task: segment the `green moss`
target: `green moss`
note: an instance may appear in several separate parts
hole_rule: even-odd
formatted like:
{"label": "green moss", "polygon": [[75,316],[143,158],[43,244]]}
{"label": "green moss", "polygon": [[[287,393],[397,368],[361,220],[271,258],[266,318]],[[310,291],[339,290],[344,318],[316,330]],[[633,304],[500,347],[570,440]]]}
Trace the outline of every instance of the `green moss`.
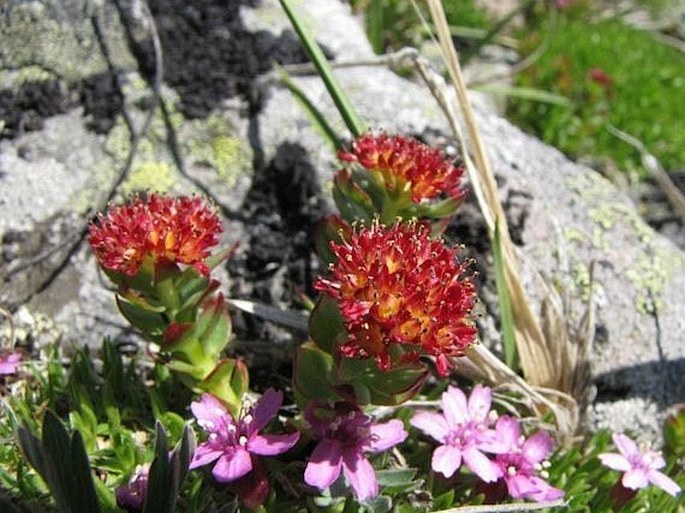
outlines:
{"label": "green moss", "polygon": [[[541,89],[559,94],[571,100],[570,106],[537,103],[518,99],[510,103],[509,114],[516,122],[572,156],[591,155],[611,158],[620,168],[633,169],[643,173],[639,154],[630,146],[618,140],[605,129],[607,121],[642,141],[667,169],[676,169],[685,165],[685,122],[682,114],[685,110],[685,57],[675,49],[658,41],[650,34],[625,25],[619,20],[606,20],[594,24],[579,18],[561,17],[558,25],[553,31],[548,48],[536,64],[519,75],[517,85]],[[523,48],[534,52],[548,27],[542,26],[535,30],[530,30],[524,38]]]}

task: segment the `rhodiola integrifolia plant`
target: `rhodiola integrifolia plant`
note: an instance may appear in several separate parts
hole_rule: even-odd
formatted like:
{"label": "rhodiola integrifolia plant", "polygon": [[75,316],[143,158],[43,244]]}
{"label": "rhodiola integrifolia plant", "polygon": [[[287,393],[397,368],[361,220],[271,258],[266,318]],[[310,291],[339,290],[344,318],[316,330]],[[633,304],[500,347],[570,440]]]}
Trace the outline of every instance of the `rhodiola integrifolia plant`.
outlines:
{"label": "rhodiola integrifolia plant", "polygon": [[[212,205],[198,197],[141,196],[109,209],[90,224],[89,240],[100,267],[116,286],[116,302],[123,316],[154,344],[156,364],[176,374],[195,396],[184,407],[199,440],[196,447],[189,438],[168,455],[162,443],[153,462],[132,458],[129,471],[117,478],[116,503],[126,511],[153,511],[149,505],[161,500],[149,490],[178,490],[187,469],[193,484],[184,489],[188,511],[203,511],[203,504],[218,506],[228,492],[247,510],[288,507],[330,511],[387,510],[394,505],[404,511],[425,511],[435,507],[451,507],[473,500],[495,504],[508,498],[546,502],[563,498],[565,492],[549,483],[555,441],[545,430],[528,431],[518,417],[496,413],[492,389],[477,383],[468,395],[449,380],[458,358],[467,354],[477,337],[474,314],[477,298],[469,262],[459,261],[457,251],[438,236],[464,196],[461,168],[448,161],[440,151],[408,137],[369,133],[359,138],[339,154],[343,168],[335,176],[334,197],[341,215],[329,217],[319,229],[318,249],[326,271],[313,285],[321,293],[310,316],[309,338],[294,351],[291,404],[283,411],[284,392],[269,388],[256,403],[248,392],[248,372],[244,363],[226,354],[232,334],[229,313],[218,281],[211,277],[212,269],[231,254],[228,250],[213,252],[222,229]],[[657,452],[641,451],[622,434],[614,438],[620,454],[605,452],[600,457],[607,466],[625,473],[615,488],[634,490],[652,483],[675,495],[680,487],[659,471],[664,465]],[[442,395],[439,401],[421,402],[418,408],[409,401],[422,391]],[[160,410],[158,398],[151,409]]]}

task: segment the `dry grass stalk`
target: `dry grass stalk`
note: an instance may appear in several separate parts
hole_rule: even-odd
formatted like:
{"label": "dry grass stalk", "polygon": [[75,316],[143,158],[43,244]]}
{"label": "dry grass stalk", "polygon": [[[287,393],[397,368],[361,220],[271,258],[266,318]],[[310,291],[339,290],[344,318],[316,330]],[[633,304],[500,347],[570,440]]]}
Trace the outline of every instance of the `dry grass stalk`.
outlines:
{"label": "dry grass stalk", "polygon": [[665,194],[674,211],[681,219],[685,219],[685,197],[667,174],[656,157],[649,153],[643,143],[636,138],[617,128],[610,124],[607,124],[607,129],[610,133],[633,147],[639,152],[643,166],[655,179]]}
{"label": "dry grass stalk", "polygon": [[499,198],[497,187],[470,105],[456,50],[453,45],[443,8],[439,0],[427,0],[442,52],[472,146],[473,161],[466,150],[467,145],[442,78],[432,71],[426,61],[418,56],[415,60],[416,67],[445,113],[456,138],[463,150],[465,162],[477,200],[492,238],[497,224],[500,229],[506,284],[510,292],[515,325],[515,334],[520,364],[527,383],[480,345],[469,357],[483,369],[492,383],[513,383],[546,409],[554,413],[560,433],[569,435],[576,431],[579,418],[577,405],[573,397],[584,397],[589,375],[587,357],[592,340],[591,333],[594,325],[590,308],[584,317],[581,340],[572,339],[564,312],[564,305],[555,289],[547,285],[542,302],[542,320],[537,319],[520,279],[517,266],[517,254],[510,237],[507,223]]}

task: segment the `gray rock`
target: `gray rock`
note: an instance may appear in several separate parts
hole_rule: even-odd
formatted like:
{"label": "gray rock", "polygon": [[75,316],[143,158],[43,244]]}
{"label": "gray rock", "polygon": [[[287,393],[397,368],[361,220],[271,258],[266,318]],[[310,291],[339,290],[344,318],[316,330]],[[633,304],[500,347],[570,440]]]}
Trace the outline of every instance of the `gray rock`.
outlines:
{"label": "gray rock", "polygon": [[18,85],[25,81],[40,78],[57,78],[72,81],[108,71],[108,64],[101,51],[93,20],[98,20],[103,39],[109,50],[115,69],[135,69],[136,63],[129,51],[125,34],[118,20],[119,16],[113,2],[105,2],[97,0],[9,0],[0,6],[3,19],[0,36],[0,83],[4,89],[9,89],[7,80]]}
{"label": "gray rock", "polygon": [[[594,296],[597,302],[597,339],[592,355],[592,371],[599,393],[589,415],[592,426],[632,431],[640,437],[659,437],[660,425],[669,406],[685,400],[685,386],[678,376],[685,372],[685,347],[682,342],[685,331],[685,254],[645,224],[628,198],[591,169],[574,164],[556,150],[527,135],[484,107],[485,103],[474,97],[478,125],[500,187],[500,195],[512,225],[518,225],[524,257],[522,264],[527,289],[533,298],[540,295],[532,273],[525,269],[534,265],[544,276],[559,283],[577,298],[575,321],[589,292],[589,267],[594,262]],[[336,74],[356,109],[370,127],[410,134],[450,137],[448,127],[427,89],[376,66],[336,70]],[[283,141],[296,141],[308,150],[323,180],[328,179],[336,164],[317,132],[308,125],[301,109],[286,90],[275,88],[259,119],[264,149],[268,154]],[[337,3],[321,18],[317,1],[299,5],[311,27],[321,27],[315,37],[329,48],[339,48],[338,59],[360,58],[359,41],[365,41],[360,23],[348,14],[347,7]],[[343,132],[340,120],[318,77],[303,77],[296,80],[314,104]],[[349,53],[336,37],[341,32],[356,45]],[[363,58],[372,56],[368,47]]]}
{"label": "gray rock", "polygon": [[[592,426],[632,431],[644,438],[655,438],[668,406],[685,399],[685,386],[677,377],[685,371],[683,337],[685,330],[685,255],[645,225],[630,202],[614,187],[590,169],[572,163],[555,150],[524,134],[487,108],[480,97],[474,96],[477,118],[500,188],[500,195],[522,251],[525,285],[534,299],[540,295],[530,266],[534,266],[576,298],[575,320],[589,291],[589,267],[594,261],[598,329],[592,364],[598,395],[590,416]],[[100,336],[130,337],[112,306],[112,299],[85,245],[68,254],[62,251],[68,231],[81,226],[88,210],[105,192],[125,161],[130,137],[121,117],[106,136],[92,135],[79,109],[48,119],[42,130],[0,143],[0,185],[4,202],[0,222],[2,246],[3,304],[31,297],[23,315],[36,317],[42,312],[57,322],[66,340],[97,344]],[[336,156],[287,90],[271,83],[266,90],[262,111],[247,119],[245,104],[239,100],[219,107],[208,119],[188,120],[174,109],[178,99],[170,89],[161,90],[170,115],[166,121],[157,113],[133,163],[122,194],[144,189],[188,193],[206,190],[217,196],[229,223],[225,242],[240,240],[245,251],[248,220],[239,216],[253,185],[252,164],[260,160],[262,168],[282,158],[285,145],[304,148],[321,184],[327,184],[337,167]],[[3,5],[18,32],[2,31],[0,63],[21,68],[34,64],[39,71],[57,66],[63,76],[86,77],[103,71],[103,61],[92,45],[92,34],[86,25],[70,31],[69,24],[98,8],[103,20],[112,15],[110,3],[73,1],[68,5],[85,7],[82,14],[58,9],[50,2],[8,2]],[[416,135],[444,143],[452,139],[442,113],[423,85],[400,77],[380,66],[340,69],[336,73],[357,110],[370,127]],[[326,0],[310,0],[297,5],[322,44],[340,60],[372,57],[359,20],[351,15],[348,4]],[[243,22],[253,31],[270,30],[279,33],[289,25],[275,0],[265,0],[259,8],[242,7]],[[125,76],[125,103],[136,126],[140,126],[147,113],[145,103],[152,93],[136,72]],[[295,79],[340,133],[346,132],[319,78],[312,76]],[[107,40],[119,48],[118,71],[135,69],[119,22],[113,19],[107,26]],[[53,40],[61,41],[62,63],[52,48],[31,39],[26,27],[43,27]],[[46,290],[25,296],[67,254],[68,266]],[[276,264],[273,279],[266,288],[276,304],[285,293],[287,278]],[[12,263],[48,255],[40,263],[8,276]],[[484,324],[490,342],[496,345],[497,337],[491,317]],[[264,214],[278,227],[284,212]],[[491,291],[483,292],[484,303],[495,312]],[[178,147],[169,148],[169,125],[173,128]],[[7,39],[12,34],[28,48],[22,48]],[[179,154],[184,162],[182,173],[176,166]],[[238,290],[252,291],[248,283]]]}

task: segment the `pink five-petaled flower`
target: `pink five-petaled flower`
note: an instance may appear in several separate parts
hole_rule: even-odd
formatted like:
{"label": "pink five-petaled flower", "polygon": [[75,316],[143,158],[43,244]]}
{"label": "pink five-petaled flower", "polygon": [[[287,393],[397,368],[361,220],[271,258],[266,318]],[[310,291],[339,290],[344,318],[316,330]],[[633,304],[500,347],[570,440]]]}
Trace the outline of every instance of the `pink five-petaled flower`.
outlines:
{"label": "pink five-petaled flower", "polygon": [[491,392],[489,388],[477,385],[472,391],[468,401],[464,393],[458,388],[451,386],[442,395],[441,402],[442,414],[424,411],[415,414],[409,423],[433,438],[441,444],[433,453],[431,465],[433,470],[449,478],[457,471],[463,461],[469,469],[486,482],[496,481],[501,475],[501,470],[483,452],[498,452],[502,449],[499,445],[493,430],[489,428],[490,420]]}
{"label": "pink five-petaled flower", "polygon": [[23,358],[23,356],[20,352],[14,351],[7,354],[0,356],[0,376],[16,374],[18,366],[19,366]]}
{"label": "pink five-petaled flower", "polygon": [[217,461],[211,472],[217,481],[225,483],[234,481],[248,474],[253,468],[253,456],[274,456],[284,453],[297,443],[300,433],[279,435],[259,433],[277,413],[282,403],[283,393],[269,388],[254,407],[250,407],[235,420],[216,397],[210,394],[204,393],[199,401],[191,403],[191,409],[199,424],[208,435],[208,439],[197,447],[190,465],[190,470]]}
{"label": "pink five-petaled flower", "polygon": [[547,477],[547,471],[543,469],[550,464],[545,460],[553,450],[554,441],[547,433],[540,431],[526,439],[522,436],[518,419],[507,416],[501,416],[497,421],[496,430],[499,440],[506,448],[506,452],[497,454],[495,458],[495,464],[499,466],[509,493],[513,498],[531,499],[537,502],[552,501],[563,497],[564,492],[550,485],[543,479]]}
{"label": "pink five-petaled flower", "polygon": [[365,452],[382,452],[404,441],[408,435],[401,421],[394,419],[384,423],[376,423],[354,405],[347,403],[338,403],[334,409],[321,407],[311,402],[305,410],[305,418],[320,441],[316,446],[306,467],[304,477],[306,483],[320,489],[327,488],[338,479],[342,470],[352,488],[357,499],[363,501],[378,495],[379,486],[373,466],[364,456]]}
{"label": "pink five-petaled flower", "polygon": [[431,199],[443,193],[458,200],[464,196],[464,191],[459,188],[464,169],[456,166],[446,160],[442,153],[412,138],[400,136],[365,134],[353,142],[351,150],[339,152],[339,158],[344,161],[356,162],[366,169],[380,174],[386,188],[393,190],[408,188],[411,192],[412,202],[418,203],[425,199]]}
{"label": "pink five-petaled flower", "polygon": [[662,489],[671,495],[676,496],[681,490],[680,485],[658,470],[664,467],[666,463],[661,454],[646,447],[640,448],[635,442],[625,435],[614,433],[613,440],[620,453],[603,453],[599,455],[600,460],[606,466],[612,469],[624,472],[621,483],[627,488],[634,490],[646,487],[650,483]]}
{"label": "pink five-petaled flower", "polygon": [[101,215],[89,226],[89,241],[97,259],[103,268],[131,276],[136,274],[146,257],[152,257],[156,263],[162,261],[192,265],[205,275],[210,271],[204,262],[210,253],[209,249],[218,243],[218,235],[222,230],[220,219],[200,197],[184,197],[174,198],[152,194],[147,199],[136,198],[128,203],[110,208],[105,216]]}
{"label": "pink five-petaled flower", "polygon": [[371,226],[358,228],[342,243],[330,243],[337,260],[330,268],[330,277],[320,278],[314,285],[316,289],[336,299],[345,321],[348,339],[338,350],[343,356],[355,358],[374,358],[380,370],[388,370],[394,365],[391,348],[404,350],[402,358],[412,361],[422,354],[436,357],[436,367],[441,377],[448,375],[451,365],[450,357],[462,356],[475,340],[477,332],[472,317],[472,311],[476,302],[475,289],[468,271],[468,265],[456,261],[456,252],[441,241],[430,238],[430,226],[416,222],[398,223],[388,227],[374,221]]}

